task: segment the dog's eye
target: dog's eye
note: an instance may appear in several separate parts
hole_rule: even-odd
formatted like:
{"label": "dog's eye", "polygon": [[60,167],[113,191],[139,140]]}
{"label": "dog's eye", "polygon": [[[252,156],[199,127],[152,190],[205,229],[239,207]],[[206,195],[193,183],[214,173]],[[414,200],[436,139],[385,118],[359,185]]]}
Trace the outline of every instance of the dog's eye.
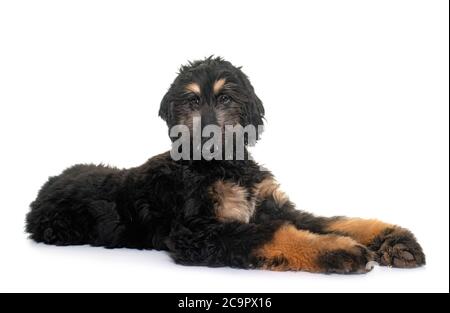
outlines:
{"label": "dog's eye", "polygon": [[189,104],[194,105],[198,105],[200,101],[199,98],[200,97],[194,96],[192,97],[190,97],[187,101]]}
{"label": "dog's eye", "polygon": [[231,98],[230,96],[226,95],[220,95],[218,98],[218,102],[221,104],[226,104],[230,103],[232,99]]}

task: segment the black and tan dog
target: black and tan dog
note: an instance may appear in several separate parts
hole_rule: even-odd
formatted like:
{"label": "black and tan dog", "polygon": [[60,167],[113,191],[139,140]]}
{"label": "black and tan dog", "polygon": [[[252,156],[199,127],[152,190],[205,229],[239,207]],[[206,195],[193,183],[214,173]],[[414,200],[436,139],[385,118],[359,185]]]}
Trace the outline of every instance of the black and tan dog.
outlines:
{"label": "black and tan dog", "polygon": [[[334,273],[364,273],[371,269],[365,265],[374,259],[382,265],[409,268],[425,265],[425,257],[413,234],[406,229],[376,220],[339,217],[330,218],[318,217],[295,209],[294,205],[282,191],[270,172],[262,169],[252,160],[173,160],[169,152],[152,158],[142,166],[126,170],[90,165],[77,165],[52,178],[43,186],[26,219],[26,229],[34,241],[57,245],[90,245],[111,248],[130,248],[168,250],[177,263],[189,265],[221,266]],[[192,128],[192,117],[201,116],[203,124],[255,126],[263,124],[264,108],[245,74],[230,63],[219,58],[208,58],[185,65],[161,102],[160,115],[170,127],[181,124]]]}

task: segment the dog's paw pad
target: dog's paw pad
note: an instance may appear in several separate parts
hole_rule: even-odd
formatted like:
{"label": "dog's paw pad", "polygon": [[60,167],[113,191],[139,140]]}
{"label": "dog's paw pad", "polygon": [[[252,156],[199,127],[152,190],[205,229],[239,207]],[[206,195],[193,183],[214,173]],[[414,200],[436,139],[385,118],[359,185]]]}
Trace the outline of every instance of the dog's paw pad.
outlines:
{"label": "dog's paw pad", "polygon": [[399,228],[397,228],[383,234],[384,235],[377,240],[382,244],[375,249],[378,255],[380,264],[386,266],[390,266],[400,268],[412,268],[421,266],[425,264],[425,256],[421,247],[411,232],[407,230]]}

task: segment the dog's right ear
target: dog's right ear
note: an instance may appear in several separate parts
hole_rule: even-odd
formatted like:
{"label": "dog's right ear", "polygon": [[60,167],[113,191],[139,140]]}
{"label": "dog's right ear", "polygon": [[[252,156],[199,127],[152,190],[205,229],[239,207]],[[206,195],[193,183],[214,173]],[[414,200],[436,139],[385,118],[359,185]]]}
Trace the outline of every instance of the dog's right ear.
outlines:
{"label": "dog's right ear", "polygon": [[159,112],[159,116],[168,124],[170,124],[170,121],[172,117],[172,107],[173,107],[172,103],[170,99],[170,91],[168,91],[163,98],[161,102]]}

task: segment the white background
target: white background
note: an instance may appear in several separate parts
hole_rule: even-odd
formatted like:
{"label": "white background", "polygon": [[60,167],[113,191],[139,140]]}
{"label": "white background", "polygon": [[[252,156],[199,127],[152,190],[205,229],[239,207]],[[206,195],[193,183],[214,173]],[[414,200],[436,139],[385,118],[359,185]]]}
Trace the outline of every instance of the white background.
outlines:
{"label": "white background", "polygon": [[[0,1],[0,291],[179,291],[289,292],[370,291],[449,291],[449,33],[448,1],[235,1]],[[243,65],[267,110],[267,132],[254,150],[254,158],[271,169],[300,209],[307,209],[321,215],[343,215],[380,218],[412,229],[422,243],[428,259],[427,267],[414,270],[378,268],[363,277],[188,267],[176,266],[164,252],[102,249],[86,247],[58,248],[31,243],[23,231],[25,215],[38,190],[48,177],[75,163],[103,163],[124,167],[136,166],[169,148],[166,126],[157,116],[160,100],[183,62],[212,54],[223,56],[237,65]]]}

